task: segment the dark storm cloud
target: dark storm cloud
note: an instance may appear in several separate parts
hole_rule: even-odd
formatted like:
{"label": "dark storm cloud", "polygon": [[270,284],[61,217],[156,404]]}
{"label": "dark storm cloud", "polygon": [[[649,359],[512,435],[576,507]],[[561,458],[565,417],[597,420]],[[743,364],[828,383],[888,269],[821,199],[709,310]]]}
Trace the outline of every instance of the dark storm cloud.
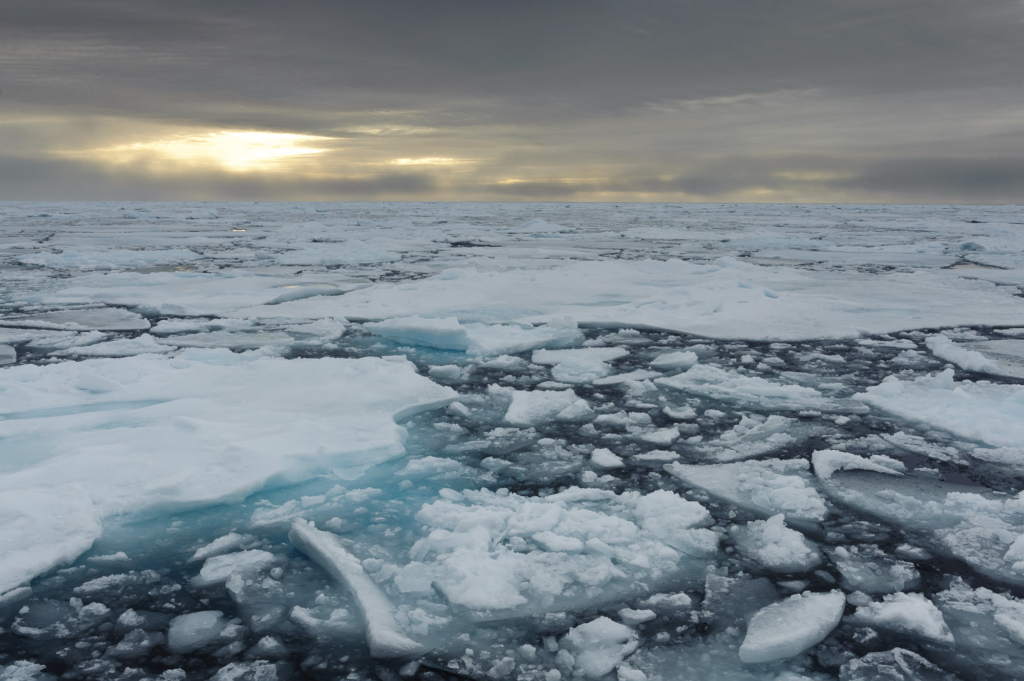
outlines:
{"label": "dark storm cloud", "polygon": [[[1005,102],[1024,101],[1024,5],[1018,0],[290,0],[5,0],[0,9],[0,122],[82,119],[74,133],[38,126],[0,134],[0,150],[13,172],[0,190],[9,197],[17,186],[54,198],[133,191],[168,198],[218,190],[224,198],[256,196],[261,191],[307,197],[309,186],[327,194],[418,198],[443,189],[445,197],[586,198],[608,193],[656,198],[742,199],[745,191],[805,192],[806,198],[911,200],[1024,200],[1013,167],[1024,154],[1024,116]],[[336,178],[294,178],[206,171],[210,184],[178,174],[131,173],[41,153],[100,147],[87,119],[102,116],[122,118],[127,132],[149,125],[268,130],[331,136],[378,152],[377,164],[405,156],[452,156],[461,142],[468,145],[463,156],[489,155],[488,176],[454,177],[434,168],[409,175],[341,166],[349,156],[338,153]],[[721,104],[733,117],[682,110],[648,130],[647,113],[695,101],[765,96],[780,92],[814,92],[822,101],[856,101],[857,111],[830,111],[817,117],[813,140],[783,135],[789,109]],[[964,112],[964,129],[946,128],[923,141],[905,142],[928,125],[911,106],[901,115],[899,102],[929,96],[939,111]],[[865,113],[884,102],[895,112],[876,130],[862,130]],[[969,117],[992,114],[976,128],[1000,128],[982,135],[966,130]],[[839,173],[840,180],[793,176],[824,171]],[[103,145],[117,132],[102,130]],[[517,161],[498,169],[498,158]],[[607,144],[621,136],[619,150]]]}
{"label": "dark storm cloud", "polygon": [[8,0],[0,10],[0,49],[5,95],[17,99],[24,93],[36,101],[109,113],[130,110],[155,116],[245,119],[278,125],[329,126],[332,112],[377,106],[430,110],[433,124],[465,125],[464,116],[451,116],[448,108],[474,102],[465,114],[478,121],[539,121],[558,116],[593,115],[654,102],[794,88],[828,87],[863,91],[993,85],[1020,86],[1024,57],[1020,3],[1007,0],[854,0],[710,1],[578,0],[365,0],[119,1],[86,0],[35,2]]}
{"label": "dark storm cloud", "polygon": [[926,200],[997,201],[1014,196],[1024,198],[1024,157],[974,159],[944,158],[900,159],[874,164],[857,177],[841,184],[849,188],[897,197],[908,195],[919,196]]}

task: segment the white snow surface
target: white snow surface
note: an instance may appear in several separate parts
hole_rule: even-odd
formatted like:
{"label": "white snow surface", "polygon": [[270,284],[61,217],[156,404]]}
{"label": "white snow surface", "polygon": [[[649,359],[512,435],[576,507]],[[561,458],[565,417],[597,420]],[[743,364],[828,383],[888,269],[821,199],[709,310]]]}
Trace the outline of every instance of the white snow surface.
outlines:
{"label": "white snow surface", "polygon": [[598,679],[609,673],[640,645],[635,632],[627,626],[613,621],[606,617],[599,618],[572,628],[562,641],[563,645],[574,653],[575,661],[574,675]]}
{"label": "white snow surface", "polygon": [[1003,375],[1007,373],[998,363],[986,357],[977,351],[965,348],[952,341],[946,336],[939,334],[928,337],[925,342],[929,350],[938,358],[951,362],[964,369],[976,372]]}
{"label": "white snow surface", "polygon": [[430,529],[429,535],[415,543],[409,556],[430,566],[435,582],[450,601],[471,610],[515,610],[531,612],[553,611],[579,598],[582,590],[602,589],[606,598],[685,572],[688,566],[697,566],[717,549],[718,535],[704,527],[711,518],[699,503],[688,501],[671,492],[661,490],[645,495],[630,490],[619,495],[607,490],[572,488],[539,499],[485,490],[443,491],[443,499],[424,505],[415,518]]}
{"label": "white snow surface", "polygon": [[893,376],[855,396],[857,400],[910,420],[924,423],[968,439],[983,442],[993,447],[1024,447],[1024,387],[1017,385],[1007,385],[954,380],[954,371],[948,368],[933,376],[923,376],[910,380],[903,380]]}
{"label": "white snow surface", "polygon": [[942,644],[954,644],[954,638],[939,609],[926,597],[916,593],[896,593],[882,597],[882,601],[859,607],[850,620],[859,624],[880,628],[920,638],[930,642]]}
{"label": "white snow surface", "polygon": [[75,559],[100,535],[104,517],[150,509],[188,508],[241,499],[269,484],[296,482],[331,469],[357,471],[404,453],[401,430],[394,419],[449,403],[456,393],[417,375],[411,364],[373,359],[286,360],[253,353],[242,355],[220,350],[186,350],[174,358],[146,355],[39,366],[27,365],[6,369],[0,391],[0,432],[8,458],[0,477],[0,544],[7,548],[0,557],[0,593],[22,584],[55,565]]}
{"label": "white snow surface", "polygon": [[805,571],[815,567],[821,562],[821,555],[818,549],[799,532],[785,527],[785,516],[781,513],[764,520],[749,521],[745,526],[734,526],[730,531],[738,550],[743,554],[755,560],[770,570],[787,573]]}
{"label": "white snow surface", "polygon": [[[372,656],[400,658],[402,677],[414,675],[426,649],[467,678],[645,680],[672,678],[794,681],[816,677],[801,654],[829,636],[847,604],[845,594],[805,592],[824,557],[857,611],[849,623],[917,640],[937,665],[953,657],[933,652],[955,644],[956,665],[977,665],[978,675],[1024,678],[1024,604],[1017,598],[954,580],[941,594],[920,578],[932,556],[954,558],[992,583],[1024,587],[1024,496],[1010,472],[1024,472],[1024,278],[1019,207],[343,203],[136,204],[0,203],[0,553],[0,611],[19,614],[5,636],[83,635],[118,612],[115,644],[93,663],[148,651],[221,659],[214,679],[277,678],[276,658],[304,650],[294,626],[317,640],[365,641]],[[926,660],[897,649],[847,661],[839,676],[900,669],[939,674]],[[197,607],[239,610],[154,614],[179,583],[220,599]],[[134,528],[174,552],[181,561],[170,572],[142,569],[149,548],[124,539]],[[48,670],[11,657],[0,676],[29,680]],[[685,620],[708,625],[677,643],[670,631]],[[714,577],[732,589],[717,593],[710,578],[737,565],[752,576]],[[908,534],[894,553],[880,536],[895,528]],[[91,549],[100,554],[27,586]],[[287,553],[287,529],[293,544],[328,574]],[[846,654],[851,626],[836,632],[837,653]],[[407,415],[451,404],[447,410],[405,424]],[[719,546],[724,534],[738,553],[726,559]],[[861,417],[883,435],[859,436]],[[147,589],[154,603],[124,603]],[[183,680],[184,670],[167,670],[162,681]],[[873,520],[847,522],[846,507]],[[170,515],[197,508],[183,524]]]}
{"label": "white snow surface", "polygon": [[838,624],[842,617],[846,602],[845,594],[836,590],[828,593],[818,593],[806,592],[794,595],[780,602],[768,606],[758,611],[749,622],[746,635],[739,649],[739,658],[746,663],[763,663],[795,656],[825,639]]}
{"label": "white snow surface", "polygon": [[[978,269],[942,269],[961,258],[965,220],[956,215],[991,213],[991,218],[970,226],[988,246],[970,257],[994,257],[1014,250],[1008,209],[965,207],[833,207],[701,206],[476,204],[468,221],[457,204],[376,204],[327,204],[312,223],[295,204],[224,204],[198,210],[169,203],[110,222],[110,209],[102,204],[17,204],[3,211],[16,246],[5,253],[12,260],[43,265],[39,277],[54,268],[116,270],[109,273],[83,274],[31,294],[34,302],[111,304],[167,314],[213,314],[238,317],[387,319],[397,317],[459,318],[460,322],[548,321],[568,316],[582,323],[664,328],[712,337],[766,340],[853,337],[863,334],[970,324],[1023,325],[1024,304],[1011,287],[995,285],[1014,272]],[[386,268],[405,270],[407,257],[415,261],[416,280],[371,282],[360,276]],[[303,269],[303,283],[319,284],[308,292],[282,289],[297,283],[288,273]],[[34,229],[51,236],[43,247],[28,238]],[[616,259],[623,247],[640,254],[639,259]],[[548,226],[543,229],[510,229],[510,223]],[[454,248],[452,242],[477,242],[486,247]],[[225,229],[245,221],[244,233]],[[871,271],[871,267],[898,267],[894,272]],[[196,271],[172,271],[185,265]]]}
{"label": "white snow surface", "polygon": [[829,511],[811,481],[809,472],[809,462],[803,459],[779,460],[769,460],[707,465],[691,465],[679,463],[666,464],[664,469],[690,486],[702,489],[713,495],[736,505],[767,516],[774,516],[781,513],[788,520],[823,520]]}

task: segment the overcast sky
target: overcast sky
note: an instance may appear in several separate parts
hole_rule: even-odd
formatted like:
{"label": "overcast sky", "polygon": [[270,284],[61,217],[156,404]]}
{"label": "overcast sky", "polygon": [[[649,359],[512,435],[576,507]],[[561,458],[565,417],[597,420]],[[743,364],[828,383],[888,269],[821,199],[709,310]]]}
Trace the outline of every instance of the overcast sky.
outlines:
{"label": "overcast sky", "polygon": [[0,15],[0,199],[308,199],[1024,203],[1024,0],[209,0],[2,0]]}

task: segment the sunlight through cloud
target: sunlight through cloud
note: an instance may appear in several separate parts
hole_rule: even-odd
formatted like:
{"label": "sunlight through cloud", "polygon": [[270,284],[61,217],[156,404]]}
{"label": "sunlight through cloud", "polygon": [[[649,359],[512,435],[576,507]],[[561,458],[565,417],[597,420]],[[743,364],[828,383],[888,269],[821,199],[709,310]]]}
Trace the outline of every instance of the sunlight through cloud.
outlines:
{"label": "sunlight through cloud", "polygon": [[322,145],[332,139],[326,137],[298,134],[258,131],[222,131],[201,134],[184,134],[156,140],[116,146],[95,150],[95,155],[110,161],[130,161],[147,156],[154,156],[162,160],[197,165],[218,165],[229,170],[243,172],[277,167],[282,161],[321,154],[329,150]]}

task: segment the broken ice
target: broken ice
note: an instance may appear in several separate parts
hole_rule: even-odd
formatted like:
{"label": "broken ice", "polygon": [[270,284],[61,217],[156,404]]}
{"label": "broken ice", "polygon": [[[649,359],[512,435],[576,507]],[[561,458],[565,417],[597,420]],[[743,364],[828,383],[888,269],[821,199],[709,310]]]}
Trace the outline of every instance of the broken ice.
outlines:
{"label": "broken ice", "polygon": [[0,628],[0,678],[7,680],[201,681],[313,679],[724,680],[1012,679],[1024,677],[1024,324],[1018,207],[769,206],[484,204],[125,204],[113,226],[108,204],[0,205]]}

